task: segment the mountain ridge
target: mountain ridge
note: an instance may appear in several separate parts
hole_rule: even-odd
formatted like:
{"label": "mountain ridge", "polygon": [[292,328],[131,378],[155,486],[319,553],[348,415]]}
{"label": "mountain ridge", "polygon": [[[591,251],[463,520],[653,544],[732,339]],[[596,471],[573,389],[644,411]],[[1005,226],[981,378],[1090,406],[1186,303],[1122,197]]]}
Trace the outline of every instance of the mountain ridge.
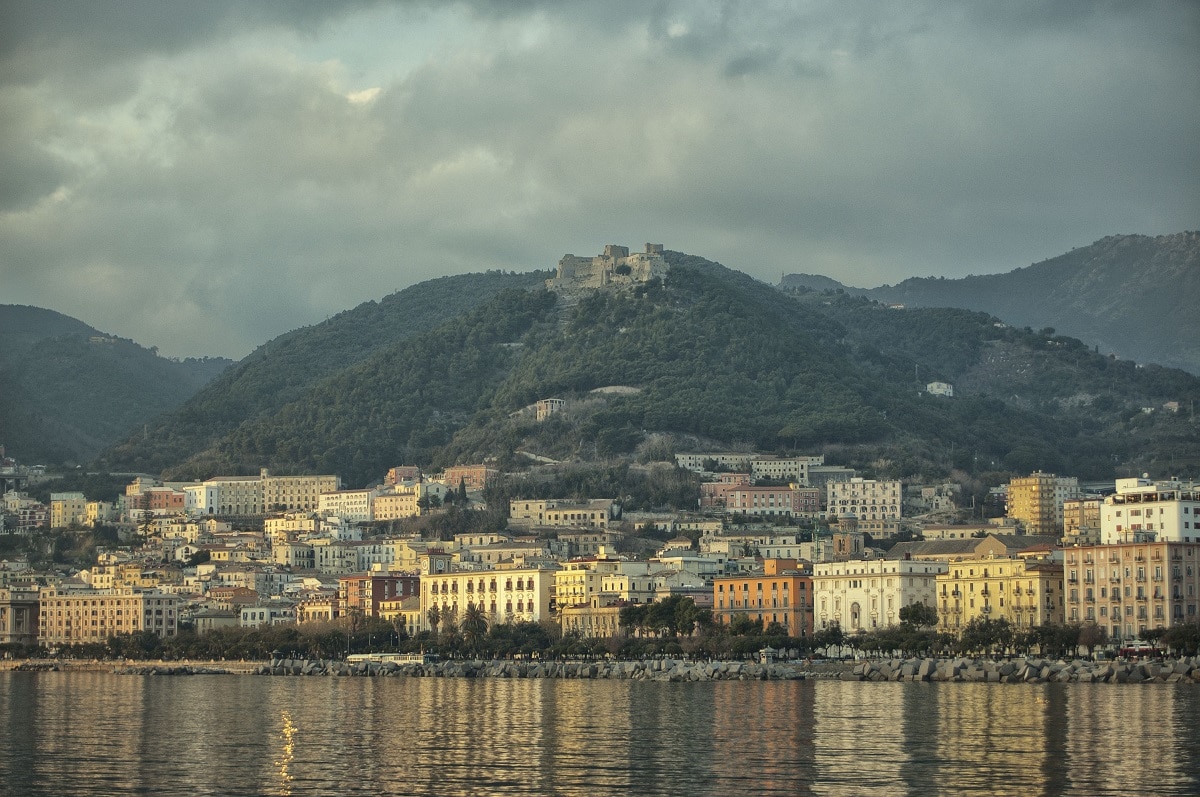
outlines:
{"label": "mountain ridge", "polygon": [[785,275],[780,286],[842,291],[886,303],[925,307],[957,307],[991,313],[1008,324],[1036,329],[1050,327],[1122,358],[1180,368],[1200,375],[1200,319],[1194,309],[1200,298],[1200,232],[1188,231],[1164,236],[1110,235],[1087,246],[1002,274],[976,275],[955,279],[936,277],[910,278],[898,284],[856,289],[819,275]]}

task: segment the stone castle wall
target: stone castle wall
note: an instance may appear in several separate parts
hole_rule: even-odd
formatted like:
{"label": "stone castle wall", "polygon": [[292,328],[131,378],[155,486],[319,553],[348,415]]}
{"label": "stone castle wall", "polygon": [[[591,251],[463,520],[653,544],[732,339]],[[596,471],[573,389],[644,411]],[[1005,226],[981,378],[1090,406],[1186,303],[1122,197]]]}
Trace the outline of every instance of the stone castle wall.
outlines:
{"label": "stone castle wall", "polygon": [[568,292],[576,290],[600,289],[612,286],[625,286],[648,282],[654,278],[665,279],[668,269],[664,258],[662,245],[646,243],[644,252],[630,254],[628,247],[610,244],[606,246],[603,254],[590,258],[578,257],[572,254],[565,255],[559,262],[556,276],[547,281],[547,287],[552,290]]}

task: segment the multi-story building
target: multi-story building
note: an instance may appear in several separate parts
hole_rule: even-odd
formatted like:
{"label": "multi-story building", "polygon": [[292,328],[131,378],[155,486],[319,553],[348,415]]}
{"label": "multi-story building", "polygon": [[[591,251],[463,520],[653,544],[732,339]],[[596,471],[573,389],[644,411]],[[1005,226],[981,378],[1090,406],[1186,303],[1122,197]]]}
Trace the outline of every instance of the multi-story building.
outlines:
{"label": "multi-story building", "polygon": [[359,612],[365,616],[374,617],[380,616],[380,607],[383,601],[392,601],[410,597],[419,597],[419,576],[412,574],[372,571],[339,577],[338,581],[339,585],[339,599],[344,613]]}
{"label": "multi-story building", "polygon": [[862,521],[897,520],[902,517],[902,489],[900,480],[870,480],[855,477],[847,481],[831,482],[827,484],[828,496],[827,514],[832,518],[853,515]]}
{"label": "multi-story building", "polygon": [[322,493],[318,496],[318,513],[328,516],[336,516],[348,522],[355,523],[369,523],[374,519],[373,510],[373,500],[378,491],[374,489],[361,489],[359,490],[339,490]]}
{"label": "multi-story building", "polygon": [[936,579],[938,574],[946,572],[950,565],[944,561],[900,559],[896,560],[876,559],[814,564],[813,569],[814,623],[818,630],[837,624],[846,633],[872,630],[898,624],[900,608],[921,602],[931,608],[937,605]]}
{"label": "multi-story building", "polygon": [[1064,522],[1063,544],[1067,546],[1082,545],[1093,545],[1101,543],[1101,511],[1104,501],[1099,497],[1080,497],[1066,499],[1063,506]]}
{"label": "multi-story building", "polygon": [[1063,623],[1064,612],[1063,565],[1042,559],[982,557],[951,561],[948,571],[937,576],[937,598],[938,626],[940,631],[958,634],[972,621],[981,619],[1006,620],[1014,629],[1025,630],[1050,623]]}
{"label": "multi-story building", "polygon": [[269,470],[263,469],[260,473],[263,506],[266,511],[318,511],[321,494],[338,491],[341,486],[339,476],[332,475],[271,476]]}
{"label": "multi-story building", "polygon": [[809,636],[813,631],[812,570],[793,559],[770,559],[763,560],[761,571],[728,576],[719,576],[713,580],[713,618],[717,622],[728,626],[736,616],[745,615],[764,627],[772,623],[779,623],[790,637]]}
{"label": "multi-story building", "polygon": [[1117,492],[1105,498],[1101,508],[1100,529],[1101,543],[1108,544],[1148,541],[1200,542],[1200,487],[1173,481],[1155,483],[1144,479],[1119,479],[1116,484]]}
{"label": "multi-story building", "polygon": [[1077,477],[1060,477],[1039,471],[1027,477],[1016,478],[1010,481],[1007,492],[1007,516],[1020,522],[1028,535],[1062,535],[1064,522],[1064,502],[1068,499],[1082,497]]}
{"label": "multi-story building", "polygon": [[441,481],[450,489],[457,490],[461,484],[465,486],[466,490],[475,492],[483,490],[489,480],[499,477],[499,470],[480,464],[478,465],[465,465],[446,468]]}
{"label": "multi-story building", "polygon": [[728,511],[754,516],[816,517],[820,510],[820,489],[803,487],[795,484],[785,487],[738,485],[727,492],[726,507]]}
{"label": "multi-story building", "polygon": [[80,492],[63,492],[59,493],[52,493],[50,499],[50,528],[65,528],[72,525],[83,525],[87,518],[87,500],[84,494]]}
{"label": "multi-story building", "polygon": [[780,458],[772,457],[755,457],[750,461],[751,477],[754,481],[767,480],[805,485],[809,484],[808,472],[810,467],[824,465],[824,455]]}
{"label": "multi-story building", "polygon": [[54,586],[43,588],[40,593],[39,641],[45,645],[101,644],[114,635],[150,631],[163,638],[176,635],[178,599],[175,595],[155,590],[145,590],[129,587],[100,590]]}
{"label": "multi-story building", "polygon": [[552,618],[556,607],[554,592],[555,568],[514,568],[474,571],[447,571],[421,575],[421,590],[422,630],[430,630],[429,613],[431,608],[437,606],[439,618],[453,618],[461,620],[467,608],[472,605],[482,609],[492,623],[502,623],[528,621],[534,622]]}
{"label": "multi-story building", "polygon": [[513,527],[526,528],[537,526],[555,526],[601,528],[607,528],[612,517],[614,501],[610,499],[597,499],[586,501],[575,501],[551,499],[547,500],[514,500],[510,501],[509,525]]}
{"label": "multi-story building", "polygon": [[407,485],[398,484],[388,491],[374,495],[372,502],[372,511],[374,520],[381,521],[421,516],[435,503],[439,502],[445,498],[447,487],[439,482],[423,481]]}
{"label": "multi-story building", "polygon": [[1067,622],[1094,623],[1103,627],[1114,641],[1138,638],[1147,630],[1200,621],[1200,543],[1157,541],[1068,548],[1064,553]]}
{"label": "multi-story building", "polygon": [[420,479],[421,473],[419,466],[398,466],[389,469],[384,479],[384,483],[389,486]]}
{"label": "multi-story building", "polygon": [[677,467],[696,472],[704,472],[718,469],[729,471],[749,472],[751,462],[757,455],[750,453],[726,452],[711,452],[707,453],[681,453],[675,455]]}

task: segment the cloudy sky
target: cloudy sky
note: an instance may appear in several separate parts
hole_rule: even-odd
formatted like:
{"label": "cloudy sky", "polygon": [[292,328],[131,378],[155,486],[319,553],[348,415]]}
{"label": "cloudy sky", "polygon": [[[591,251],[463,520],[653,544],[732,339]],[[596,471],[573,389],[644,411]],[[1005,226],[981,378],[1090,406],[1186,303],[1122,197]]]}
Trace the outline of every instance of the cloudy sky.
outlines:
{"label": "cloudy sky", "polygon": [[1200,4],[1193,2],[864,3],[607,0],[600,2],[327,2],[9,0],[0,5],[0,302],[49,307],[172,356],[242,356],[276,335],[429,278],[468,271],[549,268],[565,253],[594,254],[606,243],[659,242],[775,282],[786,272],[823,273],[852,285],[873,286],[915,276],[1005,272],[1117,233],[1162,234],[1200,228]]}

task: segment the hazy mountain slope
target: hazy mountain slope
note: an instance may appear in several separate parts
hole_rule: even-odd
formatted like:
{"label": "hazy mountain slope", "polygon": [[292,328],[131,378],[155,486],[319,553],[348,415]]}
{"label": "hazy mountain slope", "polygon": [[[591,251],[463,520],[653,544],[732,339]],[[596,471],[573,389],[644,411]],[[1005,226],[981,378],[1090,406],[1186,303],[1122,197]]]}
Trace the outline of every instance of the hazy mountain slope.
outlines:
{"label": "hazy mountain slope", "polygon": [[[1200,300],[1200,232],[1187,232],[1157,237],[1134,235],[1111,236],[1054,258],[1006,273],[957,279],[929,278],[909,279],[897,285],[868,289],[845,288],[846,292],[860,294],[882,302],[927,307],[957,307],[988,312],[1013,325],[1039,329],[1050,327],[1124,359],[1156,363],[1200,373],[1200,316],[1195,309]],[[783,285],[827,288],[810,275],[787,275]]]}
{"label": "hazy mountain slope", "polygon": [[55,311],[31,306],[19,305],[0,305],[0,355],[0,370],[17,361],[36,343],[45,339],[69,334],[80,335],[98,335],[102,333],[79,320]]}
{"label": "hazy mountain slope", "polygon": [[445,277],[417,284],[376,301],[367,302],[313,326],[294,330],[259,347],[175,412],[153,421],[145,434],[134,435],[105,453],[98,465],[115,469],[147,469],[155,472],[178,464],[215,443],[241,424],[274,413],[304,395],[310,388],[408,337],[424,333],[448,319],[456,317],[508,288],[524,289],[542,286],[547,272],[513,273],[491,272]]}
{"label": "hazy mountain slope", "polygon": [[[1096,478],[1130,463],[1155,466],[1150,445],[1180,440],[1165,466],[1195,467],[1200,444],[1189,415],[1142,414],[1140,402],[1191,401],[1200,396],[1200,379],[1169,369],[1124,367],[1068,338],[1040,336],[1000,325],[987,315],[954,310],[893,311],[864,298],[805,292],[793,297],[704,259],[667,252],[672,269],[665,285],[653,283],[628,292],[600,292],[565,305],[544,290],[502,292],[450,321],[371,352],[350,368],[331,371],[281,406],[236,424],[209,443],[169,462],[168,477],[192,477],[270,469],[339,473],[353,486],[377,480],[386,468],[403,462],[427,465],[494,458],[503,463],[519,462],[523,450],[554,459],[593,460],[628,455],[649,439],[713,441],[715,445],[748,444],[764,450],[836,451],[838,459],[892,475],[945,475],[952,468],[1058,469]],[[918,386],[935,377],[976,383],[952,401],[921,393]],[[539,424],[523,407],[551,395],[567,400],[566,410]],[[150,431],[165,442],[158,452],[177,452],[179,413]],[[1025,366],[1004,370],[991,364],[998,353]],[[615,385],[630,389],[622,394],[598,395],[592,390]],[[1026,366],[1035,368],[1026,383],[1018,381]],[[303,360],[304,345],[288,355]]]}
{"label": "hazy mountain slope", "polygon": [[[86,462],[102,450],[154,417],[183,403],[230,362],[218,359],[177,361],[166,359],[130,341],[104,336],[79,322],[51,313],[41,317],[51,320],[47,332],[83,327],[86,333],[41,337],[10,360],[0,374],[0,439],[21,461],[55,463]],[[35,323],[16,333],[19,341],[28,342],[39,335]],[[0,336],[0,346],[8,344],[7,334]]]}

